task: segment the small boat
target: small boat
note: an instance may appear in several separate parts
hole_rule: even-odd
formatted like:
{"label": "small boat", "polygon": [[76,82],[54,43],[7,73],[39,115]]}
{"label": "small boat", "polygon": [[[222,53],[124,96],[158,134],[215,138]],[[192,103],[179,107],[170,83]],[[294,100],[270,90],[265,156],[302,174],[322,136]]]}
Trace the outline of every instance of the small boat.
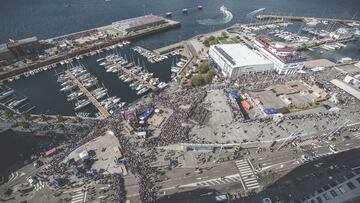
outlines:
{"label": "small boat", "polygon": [[144,88],[146,87],[143,88],[137,92],[137,95],[139,95],[147,92],[148,90],[148,88]]}
{"label": "small boat", "polygon": [[10,103],[9,106],[10,108],[14,108],[18,106],[28,100],[29,99],[25,97],[25,98],[18,100],[16,100]]}
{"label": "small boat", "polygon": [[123,81],[126,83],[133,81],[133,78],[129,77]]}
{"label": "small boat", "polygon": [[59,90],[63,92],[68,91],[76,87],[76,85],[68,85],[64,87]]}
{"label": "small boat", "polygon": [[105,58],[100,58],[95,60],[98,62],[99,62],[103,60],[105,60]]}
{"label": "small boat", "polygon": [[107,90],[103,90],[105,91],[100,92],[95,95],[94,95],[97,100],[98,100],[106,96],[107,94]]}
{"label": "small boat", "polygon": [[8,97],[14,93],[14,90],[10,90],[5,92],[1,94],[0,95],[0,100],[4,99]]}
{"label": "small boat", "polygon": [[161,82],[158,84],[158,88],[163,89],[168,86],[167,85],[165,82]]}
{"label": "small boat", "polygon": [[136,91],[142,90],[140,89],[144,86],[141,84],[137,86],[135,90],[138,90]]}
{"label": "small boat", "polygon": [[75,108],[73,109],[77,110],[82,108],[90,104],[90,101],[89,101],[85,99],[84,100],[80,100],[76,103],[75,104]]}

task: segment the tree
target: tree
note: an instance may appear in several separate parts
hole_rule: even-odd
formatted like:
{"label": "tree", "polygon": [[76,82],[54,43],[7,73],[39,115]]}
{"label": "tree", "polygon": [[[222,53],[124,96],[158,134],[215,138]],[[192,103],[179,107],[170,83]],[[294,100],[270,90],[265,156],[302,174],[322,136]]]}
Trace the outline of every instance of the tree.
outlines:
{"label": "tree", "polygon": [[204,77],[203,79],[202,75],[194,75],[191,79],[192,84],[195,86],[200,86],[205,84]]}
{"label": "tree", "polygon": [[6,119],[11,120],[15,119],[14,118],[14,113],[12,111],[8,110],[7,111],[6,109],[5,114]]}
{"label": "tree", "polygon": [[74,119],[74,120],[76,123],[80,123],[82,121],[80,117],[76,116]]}
{"label": "tree", "polygon": [[212,35],[207,39],[210,41],[214,41],[216,38]]}
{"label": "tree", "polygon": [[209,40],[206,40],[202,43],[207,47],[211,46],[210,45]]}
{"label": "tree", "polygon": [[223,38],[227,38],[228,37],[226,32],[224,30],[221,34],[221,35]]}
{"label": "tree", "polygon": [[210,67],[210,62],[208,61],[201,63],[198,68],[198,71],[201,73],[207,73],[209,71]]}
{"label": "tree", "polygon": [[44,114],[40,114],[39,117],[41,121],[45,122],[47,119],[45,115]]}
{"label": "tree", "polygon": [[57,116],[56,114],[56,119],[58,123],[60,123],[64,121],[64,119],[62,115],[58,114]]}
{"label": "tree", "polygon": [[65,126],[63,124],[59,123],[56,124],[56,129],[61,130],[63,132],[65,132]]}
{"label": "tree", "polygon": [[32,128],[31,130],[30,126],[29,122],[28,122],[24,120],[22,121],[21,121],[20,125],[22,128],[30,130],[30,132],[32,132]]}
{"label": "tree", "polygon": [[25,112],[21,113],[21,118],[25,121],[29,121],[31,117],[29,113],[28,112]]}

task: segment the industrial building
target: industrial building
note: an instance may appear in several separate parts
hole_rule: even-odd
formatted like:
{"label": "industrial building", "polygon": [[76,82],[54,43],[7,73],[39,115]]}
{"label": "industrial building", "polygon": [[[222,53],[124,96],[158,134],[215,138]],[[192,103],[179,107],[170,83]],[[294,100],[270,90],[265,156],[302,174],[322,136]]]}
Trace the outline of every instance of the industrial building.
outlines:
{"label": "industrial building", "polygon": [[114,22],[112,24],[113,27],[123,32],[127,33],[132,32],[136,32],[140,30],[143,30],[150,27],[157,26],[163,24],[165,24],[167,21],[163,18],[159,16],[151,15],[144,15],[146,16],[142,16],[128,19],[120,21]]}
{"label": "industrial building", "polygon": [[263,36],[259,36],[255,41],[254,46],[262,55],[268,59],[273,63],[274,63],[274,67],[275,71],[279,74],[293,74],[300,70],[304,67],[304,59],[301,55],[301,52],[298,51],[281,43],[274,43],[269,40]]}
{"label": "industrial building", "polygon": [[11,40],[7,43],[7,47],[14,55],[18,60],[22,60],[28,58],[37,58],[40,53],[42,50],[41,46],[37,38],[38,37],[32,37],[28,38],[19,40]]}
{"label": "industrial building", "polygon": [[249,73],[254,72],[262,72],[269,71],[273,69],[273,64],[268,60],[256,52],[250,49],[246,46],[242,44],[222,44],[220,45],[212,45],[209,50],[209,56],[213,65],[220,70],[225,77],[232,79],[234,79],[240,75]]}
{"label": "industrial building", "polygon": [[12,63],[17,59],[15,57],[9,49],[7,48],[6,44],[0,44],[0,66],[4,66]]}

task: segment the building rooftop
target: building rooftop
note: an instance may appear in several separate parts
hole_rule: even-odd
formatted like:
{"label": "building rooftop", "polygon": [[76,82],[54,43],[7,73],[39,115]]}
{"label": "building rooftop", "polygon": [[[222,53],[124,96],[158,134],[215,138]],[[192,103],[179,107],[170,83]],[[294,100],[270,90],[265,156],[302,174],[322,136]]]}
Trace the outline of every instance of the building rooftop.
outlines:
{"label": "building rooftop", "polygon": [[360,100],[360,91],[357,90],[351,86],[344,82],[337,79],[333,79],[335,80],[331,80],[330,82],[339,88],[340,88],[353,96]]}
{"label": "building rooftop", "polygon": [[120,21],[115,22],[111,23],[116,26],[118,26],[124,29],[128,29],[136,27],[153,23],[159,22],[165,20],[162,17],[153,15],[144,15],[146,16],[142,16],[128,19]]}
{"label": "building rooftop", "polygon": [[0,53],[7,52],[8,50],[8,49],[6,45],[7,44],[0,44]]}
{"label": "building rooftop", "polygon": [[37,37],[34,36],[34,37],[27,38],[19,40],[11,40],[11,41],[7,43],[8,47],[21,45],[23,44],[26,44],[34,42],[37,42],[38,41]]}
{"label": "building rooftop", "polygon": [[215,50],[216,50],[220,53],[235,67],[247,66],[263,64],[270,64],[271,62],[265,58],[256,53],[255,51],[250,49],[246,46],[242,44],[223,44],[219,45],[214,45]]}

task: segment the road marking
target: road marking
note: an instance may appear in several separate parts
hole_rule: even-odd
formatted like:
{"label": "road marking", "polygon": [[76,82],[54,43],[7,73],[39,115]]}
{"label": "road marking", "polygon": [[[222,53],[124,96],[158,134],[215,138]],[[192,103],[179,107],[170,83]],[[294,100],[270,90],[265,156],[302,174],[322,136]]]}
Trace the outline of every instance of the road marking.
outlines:
{"label": "road marking", "polygon": [[83,191],[83,189],[79,189],[73,192],[75,193],[71,196],[72,200],[71,198],[71,203],[80,203],[80,202],[84,203],[86,200],[87,190]]}
{"label": "road marking", "polygon": [[188,184],[181,185],[178,187],[202,187],[218,185],[224,184],[235,183],[239,181],[240,175],[239,174],[236,174],[227,176],[224,177],[207,180],[202,181]]}
{"label": "road marking", "polygon": [[235,161],[235,163],[240,173],[240,176],[241,182],[245,190],[249,190],[258,188],[259,186],[260,188],[258,181],[254,172],[254,169],[250,160],[248,159],[246,160],[241,160]]}
{"label": "road marking", "polygon": [[357,139],[360,139],[360,132],[355,132],[351,134]]}

